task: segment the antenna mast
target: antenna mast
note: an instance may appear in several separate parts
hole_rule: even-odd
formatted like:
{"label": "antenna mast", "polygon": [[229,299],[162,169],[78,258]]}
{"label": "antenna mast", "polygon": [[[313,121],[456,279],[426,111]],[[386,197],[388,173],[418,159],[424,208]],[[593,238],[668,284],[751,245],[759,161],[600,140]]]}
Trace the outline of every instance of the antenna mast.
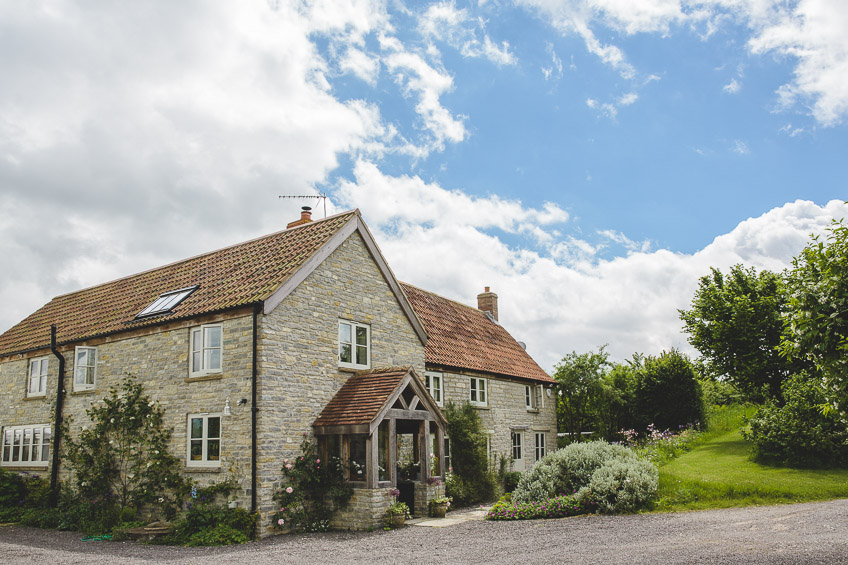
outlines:
{"label": "antenna mast", "polygon": [[323,204],[324,216],[326,219],[327,215],[326,205],[327,197],[326,193],[322,193],[317,195],[281,195],[277,198],[284,199],[316,199],[323,200]]}

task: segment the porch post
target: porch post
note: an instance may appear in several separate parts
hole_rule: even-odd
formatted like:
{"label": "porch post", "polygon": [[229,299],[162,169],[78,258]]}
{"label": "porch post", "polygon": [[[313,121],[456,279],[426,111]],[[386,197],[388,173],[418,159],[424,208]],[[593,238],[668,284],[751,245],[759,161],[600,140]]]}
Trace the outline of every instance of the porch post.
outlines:
{"label": "porch post", "polygon": [[420,452],[421,456],[420,460],[421,472],[421,482],[426,482],[430,475],[430,466],[429,455],[430,451],[429,446],[429,420],[423,420],[420,424],[420,430],[419,434],[420,438],[421,446]]}
{"label": "porch post", "polygon": [[436,445],[438,449],[439,457],[439,467],[438,465],[439,476],[444,477],[446,476],[444,445],[444,433],[442,427],[437,425],[436,428]]}
{"label": "porch post", "polygon": [[368,461],[366,472],[366,480],[367,488],[376,488],[378,475],[377,471],[378,451],[377,447],[379,443],[375,436],[379,432],[376,430],[366,438],[366,461]]}
{"label": "porch post", "polygon": [[389,477],[393,487],[397,487],[397,441],[396,418],[390,418],[389,423],[389,455],[388,459],[389,471]]}

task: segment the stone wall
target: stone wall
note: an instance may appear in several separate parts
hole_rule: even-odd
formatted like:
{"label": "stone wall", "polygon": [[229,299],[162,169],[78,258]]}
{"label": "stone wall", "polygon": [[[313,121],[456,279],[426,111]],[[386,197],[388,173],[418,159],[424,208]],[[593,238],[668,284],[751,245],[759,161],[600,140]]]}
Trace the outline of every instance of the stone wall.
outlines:
{"label": "stone wall", "polygon": [[365,530],[381,527],[388,508],[394,500],[389,492],[390,488],[367,489],[361,488],[354,488],[354,493],[346,509],[335,511],[330,525],[335,529],[352,530]]}
{"label": "stone wall", "polygon": [[280,487],[282,460],[298,456],[304,434],[311,435],[313,422],[327,403],[352,373],[338,367],[338,323],[340,319],[369,324],[371,335],[371,369],[395,366],[413,367],[419,375],[424,375],[424,347],[358,233],[354,233],[320,265],[272,312],[262,317],[260,328],[259,373],[259,404],[258,423],[260,442],[259,448],[258,475],[262,529],[266,528],[275,509],[272,497],[274,491]]}
{"label": "stone wall", "polygon": [[[534,388],[538,385],[529,381],[510,380],[473,372],[443,372],[430,368],[430,373],[439,372],[443,373],[443,391],[445,403],[452,402],[458,405],[469,401],[470,387],[470,377],[487,378],[488,403],[487,407],[476,407],[484,428],[489,433],[491,450],[493,458],[497,455],[507,457],[512,456],[512,432],[516,430],[524,432],[523,456],[525,469],[529,469],[536,462],[535,449],[535,433],[544,433],[547,452],[555,451],[557,443],[556,410],[556,396],[548,397],[546,391],[551,385],[544,385],[541,397],[541,404],[537,409],[527,410],[525,400],[525,385],[531,384]],[[514,465],[516,470],[521,470],[520,462]]]}
{"label": "stone wall", "polygon": [[445,487],[443,483],[439,482],[439,484],[415,483],[415,507],[412,512],[415,517],[426,517],[429,513],[429,501],[434,498],[445,496]]}
{"label": "stone wall", "polygon": [[[252,314],[243,312],[193,320],[189,323],[174,323],[85,342],[59,348],[66,360],[64,418],[70,422],[70,434],[75,435],[89,421],[85,411],[103,398],[112,386],[118,389],[125,375],[134,375],[151,398],[160,403],[165,412],[164,427],[172,431],[171,450],[183,463],[185,473],[201,485],[225,480],[231,472],[237,478],[240,489],[235,495],[242,507],[250,506],[250,398],[252,362]],[[7,360],[0,365],[0,426],[52,423],[54,415],[59,361],[48,351],[39,351],[20,359]],[[221,414],[229,395],[232,415],[221,417],[221,467],[197,469],[186,466],[188,415],[198,413]],[[222,327],[222,372],[204,377],[189,378],[189,328],[205,323],[220,323]],[[97,347],[95,389],[83,391],[74,390],[75,345]],[[29,359],[49,355],[49,370],[46,396],[33,399],[26,398],[26,384]],[[70,471],[64,464],[60,469],[60,479],[70,479]],[[49,477],[49,466],[32,469]],[[249,400],[247,405],[237,406],[241,398]]]}

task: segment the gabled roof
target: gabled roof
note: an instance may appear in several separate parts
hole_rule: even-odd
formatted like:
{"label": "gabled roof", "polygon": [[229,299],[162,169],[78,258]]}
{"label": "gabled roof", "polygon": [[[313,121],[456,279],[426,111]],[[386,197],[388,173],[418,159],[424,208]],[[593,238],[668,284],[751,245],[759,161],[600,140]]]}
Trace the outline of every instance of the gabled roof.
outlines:
{"label": "gabled roof", "polygon": [[[263,303],[265,312],[269,312],[352,233],[358,231],[423,342],[426,335],[361,218],[357,209],[269,235],[79,291],[59,296],[0,336],[0,356],[49,347],[51,324],[57,324],[57,343],[67,343],[177,320]],[[137,315],[163,293],[194,286],[198,287],[168,313],[136,319]]]}
{"label": "gabled roof", "polygon": [[482,311],[442,297],[405,283],[400,283],[429,337],[425,349],[425,362],[429,365],[488,373],[548,383],[555,383],[514,338],[499,324],[491,319]]}
{"label": "gabled roof", "polygon": [[358,372],[348,378],[331,400],[327,404],[313,423],[313,427],[318,430],[324,430],[345,427],[352,429],[359,433],[370,433],[407,387],[411,387],[420,402],[416,408],[430,413],[433,418],[445,425],[444,417],[412,368],[400,367],[394,367]]}

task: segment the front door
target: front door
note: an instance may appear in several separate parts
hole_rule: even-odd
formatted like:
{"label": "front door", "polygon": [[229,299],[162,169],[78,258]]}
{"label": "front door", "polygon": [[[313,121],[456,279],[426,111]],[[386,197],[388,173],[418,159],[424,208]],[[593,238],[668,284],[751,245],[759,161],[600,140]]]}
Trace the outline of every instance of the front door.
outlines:
{"label": "front door", "polygon": [[512,449],[513,471],[521,472],[525,470],[524,453],[524,435],[523,431],[513,430],[512,433]]}

